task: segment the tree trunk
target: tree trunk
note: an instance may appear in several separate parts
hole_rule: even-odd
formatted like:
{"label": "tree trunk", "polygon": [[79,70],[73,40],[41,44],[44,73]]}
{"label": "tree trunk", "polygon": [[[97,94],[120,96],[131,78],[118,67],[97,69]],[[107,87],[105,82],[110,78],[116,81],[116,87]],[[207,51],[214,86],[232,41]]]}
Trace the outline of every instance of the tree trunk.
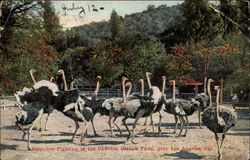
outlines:
{"label": "tree trunk", "polygon": [[220,85],[221,90],[220,95],[220,104],[224,103],[223,102],[223,90],[224,80],[225,79],[221,78]]}

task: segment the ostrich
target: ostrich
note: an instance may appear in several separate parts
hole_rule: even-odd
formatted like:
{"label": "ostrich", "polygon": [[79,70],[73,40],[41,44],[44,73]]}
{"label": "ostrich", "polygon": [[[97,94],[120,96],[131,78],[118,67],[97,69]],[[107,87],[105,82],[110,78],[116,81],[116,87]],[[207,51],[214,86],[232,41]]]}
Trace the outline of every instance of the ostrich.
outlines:
{"label": "ostrich", "polygon": [[122,83],[123,97],[115,97],[107,99],[102,103],[102,112],[99,113],[104,114],[108,116],[109,116],[109,118],[108,123],[111,131],[111,135],[112,137],[116,137],[116,136],[113,131],[111,123],[113,117],[114,117],[113,124],[119,129],[120,133],[121,136],[122,134],[122,132],[120,128],[115,122],[116,119],[120,116],[121,116],[120,109],[120,104],[124,102],[126,99],[125,82],[125,81],[129,79],[125,77],[122,77],[121,82]]}
{"label": "ostrich", "polygon": [[[157,86],[153,86],[152,87],[150,78],[152,75],[152,73],[148,72],[146,72],[146,76],[149,87],[149,91],[148,95],[153,98],[153,101],[156,106],[159,102],[161,98],[161,94],[160,90]],[[154,124],[153,120],[152,115],[150,117],[153,130],[154,133]],[[145,124],[144,122],[145,128],[146,131],[147,129],[147,121],[148,117],[145,118]]]}
{"label": "ostrich", "polygon": [[23,131],[23,140],[26,134],[26,132],[23,128],[22,126],[30,125],[28,132],[28,142],[27,147],[29,151],[30,149],[30,135],[32,130],[34,126],[37,122],[41,121],[42,116],[45,110],[47,110],[52,103],[53,101],[53,93],[46,85],[35,90],[33,90],[28,94],[25,95],[28,97],[29,97],[29,103],[24,105],[21,109],[21,111],[16,114],[16,126]]}
{"label": "ostrich", "polygon": [[[195,100],[199,101],[200,103],[200,105],[198,109],[198,113],[199,127],[202,128],[201,125],[201,112],[208,107],[209,103],[209,98],[207,94],[206,93],[206,86],[207,88],[206,84],[207,78],[205,75],[204,82],[204,92],[202,93],[200,93],[195,96]],[[210,84],[208,81],[208,86],[210,89]]]}
{"label": "ostrich", "polygon": [[104,101],[104,99],[97,99],[97,95],[100,87],[100,81],[102,78],[101,76],[97,76],[96,81],[96,87],[94,92],[92,96],[92,99],[88,99],[88,98],[82,95],[81,96],[81,97],[85,102],[84,106],[90,107],[92,109],[93,113],[93,118],[92,116],[91,121],[93,129],[94,134],[95,136],[99,135],[97,134],[95,129],[93,120],[95,115],[97,114],[95,113],[99,113],[102,114],[102,104]]}
{"label": "ostrich", "polygon": [[[17,91],[19,92],[14,93],[14,98],[15,96],[16,100],[20,107],[18,108],[22,107],[27,104],[31,102],[38,101],[39,101],[38,97],[31,96],[37,90],[38,90],[43,87],[47,87],[50,91],[51,90],[53,95],[56,96],[59,90],[56,84],[53,83],[49,81],[45,80],[42,80],[35,83],[32,88],[28,88],[24,87],[25,88],[21,91]],[[49,118],[50,114],[52,113],[54,109],[52,105],[48,105],[45,109],[44,107],[44,114],[48,114],[46,118],[45,125],[44,131],[45,129],[47,132],[47,125]],[[32,73],[34,73],[34,70],[31,70],[30,72],[33,78],[31,79],[34,79],[34,77]],[[42,131],[41,122],[40,120],[40,126],[39,131]]]}
{"label": "ostrich", "polygon": [[73,137],[71,139],[72,143],[73,142],[76,135],[77,131],[79,128],[79,123],[77,122],[84,122],[85,126],[81,134],[81,137],[80,142],[82,142],[87,130],[88,124],[88,123],[91,119],[93,116],[93,112],[91,108],[89,107],[85,107],[84,104],[85,102],[81,97],[79,90],[75,89],[73,90],[66,91],[60,92],[58,92],[58,96],[56,97],[55,98],[53,105],[55,109],[61,112],[66,116],[74,120],[75,124],[75,129]]}
{"label": "ostrich", "polygon": [[[122,120],[123,123],[127,130],[129,134],[127,138],[127,142],[131,137],[131,142],[134,143],[134,131],[136,127],[136,125],[138,121],[141,117],[146,117],[151,116],[156,107],[155,103],[153,98],[148,96],[142,96],[135,94],[137,95],[126,97],[125,96],[123,103],[120,104],[120,115],[124,117]],[[126,120],[129,118],[134,118],[135,120],[133,124],[132,135],[126,123]],[[132,85],[131,83],[128,85]]]}
{"label": "ostrich", "polygon": [[164,96],[163,100],[164,99],[163,103],[164,105],[164,111],[168,113],[173,114],[175,118],[175,127],[174,134],[177,128],[178,117],[180,119],[181,127],[180,131],[177,137],[180,137],[185,124],[186,124],[186,128],[185,132],[183,136],[186,136],[189,122],[187,116],[191,115],[197,110],[199,105],[200,105],[199,102],[194,99],[192,99],[189,101],[181,99],[177,99],[176,101],[175,94],[175,80],[170,81],[173,83],[173,93],[172,100],[166,100]]}
{"label": "ostrich", "polygon": [[[220,88],[217,86],[215,86],[215,90],[217,90],[216,103],[215,107],[210,107],[205,110],[204,111],[202,115],[202,121],[205,126],[211,131],[215,134],[215,139],[217,144],[218,150],[218,158],[219,160],[222,159],[221,148],[223,144],[223,142],[225,138],[226,132],[234,126],[236,125],[237,119],[236,113],[232,110],[220,105],[219,104]],[[222,137],[220,145],[219,143],[219,138],[218,133],[222,133]]]}
{"label": "ostrich", "polygon": [[35,124],[41,120],[42,115],[48,106],[48,105],[51,106],[61,112],[66,116],[74,120],[75,122],[76,128],[73,137],[70,139],[73,141],[78,129],[79,129],[79,125],[78,121],[86,123],[85,124],[85,126],[82,132],[81,137],[81,143],[82,141],[85,133],[88,126],[88,122],[91,118],[93,116],[92,111],[90,108],[86,107],[83,106],[84,102],[81,98],[78,90],[74,90],[66,91],[62,92],[58,91],[56,96],[54,96],[52,91],[47,87],[44,87],[44,86],[31,92],[29,96],[32,97],[32,102],[28,103],[28,104],[23,106],[20,112],[17,113],[16,118],[16,124],[23,132],[23,140],[26,134],[22,126],[31,125],[29,128],[28,133],[28,143],[27,147],[29,151],[31,149],[30,144],[30,135],[33,128]]}

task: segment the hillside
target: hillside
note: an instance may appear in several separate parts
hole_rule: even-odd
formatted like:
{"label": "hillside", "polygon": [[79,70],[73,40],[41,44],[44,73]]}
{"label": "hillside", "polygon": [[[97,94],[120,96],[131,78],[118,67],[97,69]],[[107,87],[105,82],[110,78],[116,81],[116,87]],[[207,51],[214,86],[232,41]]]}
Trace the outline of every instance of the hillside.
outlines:
{"label": "hillside", "polygon": [[[135,32],[140,32],[148,36],[152,39],[156,39],[159,34],[163,32],[170,27],[173,27],[173,25],[177,20],[181,19],[180,5],[176,6],[169,7],[165,5],[162,5],[156,8],[154,6],[148,7],[148,9],[141,12],[128,15],[125,15],[122,19],[125,34]],[[103,21],[101,22],[96,22],[72,28],[72,31],[74,31],[75,39],[77,42],[76,46],[88,46],[99,43],[101,41],[106,39],[110,39],[111,35],[110,29],[110,25],[109,21]]]}

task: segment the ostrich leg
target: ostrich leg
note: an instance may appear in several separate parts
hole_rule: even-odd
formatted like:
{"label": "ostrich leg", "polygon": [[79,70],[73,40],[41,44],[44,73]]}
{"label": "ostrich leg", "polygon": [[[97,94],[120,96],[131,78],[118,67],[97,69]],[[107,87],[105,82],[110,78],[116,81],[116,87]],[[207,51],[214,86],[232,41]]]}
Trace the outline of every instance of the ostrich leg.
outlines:
{"label": "ostrich leg", "polygon": [[225,138],[225,133],[223,133],[222,136],[221,144],[220,145],[220,150],[222,148],[223,142]]}
{"label": "ostrich leg", "polygon": [[48,114],[46,118],[45,125],[45,131],[49,131],[47,129],[47,125],[49,118],[50,114]]}
{"label": "ostrich leg", "polygon": [[187,116],[183,116],[185,117],[186,129],[184,135],[185,136],[186,136],[188,128],[189,122]]}
{"label": "ostrich leg", "polygon": [[21,130],[22,130],[23,134],[22,139],[24,140],[26,134],[27,134],[25,130],[22,128],[18,122],[15,123],[17,127]]}
{"label": "ostrich leg", "polygon": [[41,132],[42,130],[42,121],[40,121],[39,126],[39,130],[37,131]]}
{"label": "ostrich leg", "polygon": [[84,139],[86,134],[87,128],[89,123],[88,122],[84,120],[84,124],[85,126],[83,130],[82,130],[80,142],[81,144]]}
{"label": "ostrich leg", "polygon": [[28,140],[27,149],[30,150],[31,150],[30,143],[30,135],[33,128],[37,122],[41,121],[42,116],[44,112],[44,111],[42,108],[39,112],[39,116],[35,119],[29,129],[28,134]]}
{"label": "ostrich leg", "polygon": [[173,134],[175,134],[178,127],[178,119],[177,115],[174,115],[175,123],[175,128]]}
{"label": "ostrich leg", "polygon": [[126,123],[127,117],[126,117],[122,119],[122,121],[126,128],[129,134],[127,138],[127,142],[128,141],[131,135],[131,133]]}
{"label": "ostrich leg", "polygon": [[201,124],[201,112],[202,111],[198,110],[198,115],[199,125],[200,129],[202,129]]}
{"label": "ostrich leg", "polygon": [[120,128],[115,122],[118,117],[115,117],[113,121],[113,125],[114,123],[115,125],[118,129],[120,133],[120,136],[122,136],[122,130]]}
{"label": "ostrich leg", "polygon": [[160,136],[162,132],[161,128],[161,124],[162,116],[160,111],[158,112],[159,114],[159,124],[158,129],[158,133]]}
{"label": "ostrich leg", "polygon": [[154,123],[153,118],[151,113],[150,118],[151,120],[150,125],[152,125],[153,134],[155,134],[154,125]]}
{"label": "ostrich leg", "polygon": [[181,128],[179,133],[177,137],[180,137],[184,126],[184,121],[185,121],[182,116],[179,116],[180,121],[181,125]]}
{"label": "ostrich leg", "polygon": [[91,122],[94,134],[94,136],[98,136],[97,135],[94,124],[93,120],[95,115],[95,113],[91,119]]}
{"label": "ostrich leg", "polygon": [[79,124],[77,120],[74,120],[76,128],[75,129],[74,135],[72,136],[71,141],[73,142],[74,139],[76,135],[77,131],[79,128]]}
{"label": "ostrich leg", "polygon": [[218,150],[218,160],[221,160],[222,157],[219,144],[219,138],[217,134],[218,133],[213,133],[215,134],[215,138]]}
{"label": "ostrich leg", "polygon": [[112,125],[111,124],[112,118],[114,115],[115,114],[111,111],[109,115],[109,118],[108,123],[111,131],[111,135],[112,137],[116,137],[113,131]]}
{"label": "ostrich leg", "polygon": [[[137,113],[136,118],[133,124],[132,134],[131,138],[132,136],[131,141],[132,143],[136,144],[136,142],[134,142],[134,135],[136,134],[134,134],[136,127],[136,125],[139,119],[143,116],[144,112],[145,111],[141,110]],[[130,138],[129,136],[128,139]]]}

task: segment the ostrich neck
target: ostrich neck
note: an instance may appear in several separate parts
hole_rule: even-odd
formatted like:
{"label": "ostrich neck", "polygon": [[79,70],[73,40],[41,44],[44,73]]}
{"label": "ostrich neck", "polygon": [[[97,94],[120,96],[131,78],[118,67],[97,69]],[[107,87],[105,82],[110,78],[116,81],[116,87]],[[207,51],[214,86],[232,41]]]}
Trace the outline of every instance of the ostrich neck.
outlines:
{"label": "ostrich neck", "polygon": [[96,97],[97,97],[98,91],[99,91],[100,81],[98,80],[97,79],[96,86],[93,96]]}
{"label": "ostrich neck", "polygon": [[212,100],[211,91],[211,87],[210,89],[211,82],[208,82],[207,89],[210,103],[210,108],[212,105]]}
{"label": "ostrich neck", "polygon": [[127,100],[126,99],[125,86],[125,80],[123,80],[122,83],[123,97],[123,101]]}
{"label": "ostrich neck", "polygon": [[142,80],[141,83],[141,95],[144,96],[144,80]]}
{"label": "ostrich neck", "polygon": [[130,85],[129,83],[129,88],[126,95],[126,98],[130,95],[132,87],[131,83]]}
{"label": "ostrich neck", "polygon": [[62,76],[64,83],[64,91],[67,91],[68,90],[66,80],[65,73],[63,72],[62,74],[63,78]]}
{"label": "ostrich neck", "polygon": [[166,79],[163,80],[162,93],[162,97],[164,95],[165,87],[165,85]]}
{"label": "ostrich neck", "polygon": [[174,104],[176,102],[175,93],[175,81],[173,81],[173,97],[172,100]]}
{"label": "ostrich neck", "polygon": [[150,90],[152,87],[150,79],[148,75],[146,76],[147,78],[147,80],[149,87]]}
{"label": "ostrich neck", "polygon": [[220,89],[217,90],[216,101],[216,117],[219,118],[219,103],[220,93]]}
{"label": "ostrich neck", "polygon": [[206,87],[207,81],[207,76],[205,76],[204,81],[204,93],[207,94],[207,87],[206,89],[207,85]]}
{"label": "ostrich neck", "polygon": [[31,70],[30,73],[32,80],[35,85],[36,81],[32,72]]}

